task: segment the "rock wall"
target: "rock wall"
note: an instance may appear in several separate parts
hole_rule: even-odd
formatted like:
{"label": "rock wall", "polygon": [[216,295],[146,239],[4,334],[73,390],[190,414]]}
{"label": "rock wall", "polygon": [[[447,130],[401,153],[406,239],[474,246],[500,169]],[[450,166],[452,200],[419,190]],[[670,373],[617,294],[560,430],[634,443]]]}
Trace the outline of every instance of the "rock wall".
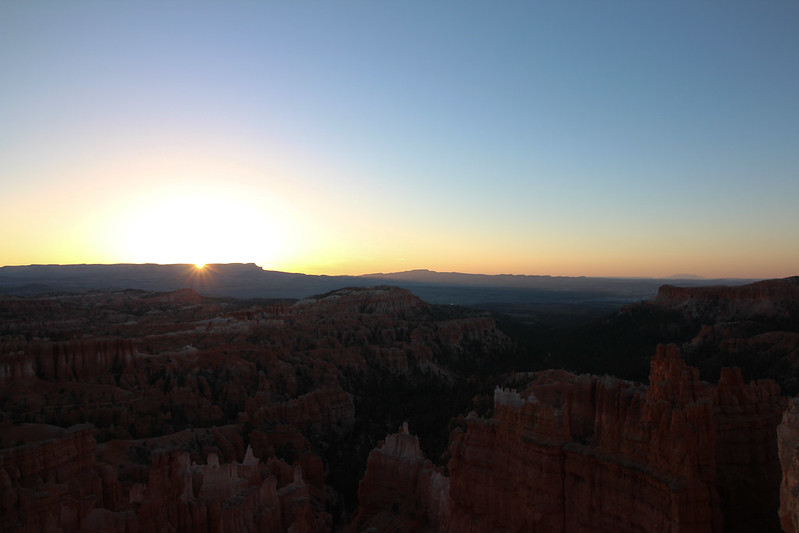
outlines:
{"label": "rock wall", "polygon": [[360,484],[358,494],[360,504],[358,513],[349,528],[349,532],[363,531],[373,527],[380,531],[448,531],[450,518],[449,511],[449,478],[443,474],[443,469],[434,467],[421,451],[417,437],[410,434],[406,422],[398,433],[389,435],[369,454],[365,476]]}
{"label": "rock wall", "polygon": [[782,528],[786,533],[796,533],[799,529],[799,398],[792,398],[789,403],[778,429],[778,446],[782,475],[780,490],[780,502],[779,515]]}
{"label": "rock wall", "polygon": [[[273,531],[324,532],[331,530],[332,517],[312,508],[313,501],[301,467],[295,466],[287,481],[284,470],[292,468],[275,458],[264,462],[254,456],[249,447],[242,462],[221,463],[216,453],[209,453],[205,464],[192,463],[188,452],[160,449],[153,451],[146,483],[120,483],[115,466],[97,461],[92,427],[78,426],[34,445],[19,446],[5,451],[0,457],[0,530],[18,533],[38,531],[123,532],[132,533],[164,530],[208,533],[220,531],[239,532]],[[42,429],[31,427],[23,428],[29,432]]]}
{"label": "rock wall", "polygon": [[22,379],[37,378],[51,380],[78,381],[100,376],[108,380],[112,379],[108,372],[116,366],[120,369],[129,364],[137,352],[132,341],[120,339],[102,340],[86,340],[59,342],[37,341],[24,343],[20,342],[3,343],[0,348],[0,384]]}
{"label": "rock wall", "polygon": [[[406,509],[440,509],[436,530],[469,533],[501,531],[591,532],[602,531],[779,531],[777,516],[780,483],[776,431],[785,403],[773,381],[744,383],[737,369],[726,369],[717,387],[699,381],[697,370],[684,364],[676,346],[661,346],[652,360],[649,386],[605,376],[576,375],[556,370],[537,372],[524,390],[496,389],[493,416],[483,419],[472,412],[450,437],[449,494],[430,497],[431,491],[418,489],[434,484],[426,476],[417,441],[405,432],[387,437],[386,442],[371,453],[360,491],[361,505],[355,524],[386,532],[414,517]],[[795,466],[799,427],[787,429],[784,421],[781,432],[794,438],[789,455]],[[440,510],[444,501],[449,501],[446,513]],[[783,492],[797,489],[783,485]],[[393,504],[394,515],[387,514]]]}
{"label": "rock wall", "polygon": [[653,360],[650,387],[645,390],[636,384],[612,378],[545,373],[520,394],[510,391],[498,391],[496,396],[493,419],[467,418],[467,430],[454,438],[451,463],[452,531],[483,531],[520,528],[543,531],[612,531],[721,530],[714,482],[713,444],[715,440],[710,391],[698,380],[693,370],[685,366],[674,349],[663,347]]}
{"label": "rock wall", "polygon": [[54,438],[5,450],[0,456],[0,490],[2,494],[0,501],[0,530],[9,532],[38,531],[77,531],[80,523],[95,506],[102,506],[106,496],[113,494],[113,480],[105,480],[96,466],[94,453],[95,441],[90,427],[78,426]]}
{"label": "rock wall", "polygon": [[153,465],[146,486],[134,486],[130,495],[130,502],[135,510],[137,526],[140,531],[154,531],[169,523],[178,531],[209,533],[220,531],[243,532],[270,531],[330,531],[331,518],[324,514],[317,517],[311,508],[311,499],[300,467],[295,467],[292,481],[278,489],[276,473],[278,466],[274,461],[264,464],[248,450],[243,462],[221,464],[216,454],[209,454],[205,465],[191,463],[187,452],[158,453],[153,458]]}
{"label": "rock wall", "polygon": [[[381,408],[369,412],[364,406],[421,381],[424,387],[448,386],[459,378],[454,361],[485,359],[511,343],[487,316],[465,310],[435,308],[399,288],[380,287],[365,289],[344,289],[298,302],[238,302],[205,298],[190,290],[161,294],[139,291],[97,292],[0,301],[0,487],[2,491],[2,531],[235,531],[327,531],[342,527],[354,510],[357,472],[376,438],[405,417]],[[421,460],[419,479],[450,481],[429,463]],[[32,453],[64,458],[62,465],[37,459],[41,474],[28,467]],[[65,428],[84,423],[94,426],[77,444]],[[409,513],[415,521],[439,523],[438,510]],[[248,444],[260,461],[250,465],[244,454]],[[442,489],[425,483],[418,489],[441,495]]]}
{"label": "rock wall", "polygon": [[317,390],[267,408],[263,408],[255,414],[255,420],[274,420],[291,423],[297,427],[304,429],[308,427],[331,427],[350,423],[356,414],[351,396],[339,387],[329,387]]}
{"label": "rock wall", "polygon": [[690,317],[713,316],[717,321],[756,316],[765,317],[786,316],[790,313],[795,313],[799,307],[799,275],[790,278],[768,280],[740,286],[678,287],[667,285],[660,287],[657,296],[651,301],[655,305],[681,311]]}
{"label": "rock wall", "polygon": [[343,315],[363,313],[372,314],[385,314],[400,315],[429,309],[430,306],[408,291],[387,286],[380,286],[369,288],[345,288],[332,291],[317,297],[309,298],[299,301],[295,307],[304,310],[313,309],[315,305],[321,310]]}
{"label": "rock wall", "polygon": [[713,420],[716,430],[716,486],[725,523],[725,531],[779,531],[778,509],[780,505],[779,490],[782,475],[778,453],[777,428],[783,416],[787,403],[776,384],[769,380],[760,380],[747,384],[743,381],[740,370],[736,368],[724,368],[718,384],[713,390]]}

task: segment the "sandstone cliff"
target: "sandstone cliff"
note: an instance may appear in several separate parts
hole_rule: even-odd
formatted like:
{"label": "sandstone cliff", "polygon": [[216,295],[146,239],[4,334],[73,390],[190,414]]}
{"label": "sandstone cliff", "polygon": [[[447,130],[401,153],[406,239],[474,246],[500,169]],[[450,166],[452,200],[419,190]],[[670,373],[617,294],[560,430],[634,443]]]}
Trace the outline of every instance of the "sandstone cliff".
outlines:
{"label": "sandstone cliff", "polygon": [[[242,302],[205,298],[190,290],[163,294],[134,291],[102,292],[0,301],[0,448],[2,456],[3,531],[144,531],[167,527],[175,531],[326,531],[342,525],[354,508],[358,472],[373,444],[397,419],[427,417],[428,427],[445,428],[450,412],[429,412],[429,401],[448,397],[459,377],[456,362],[487,360],[510,343],[488,317],[463,310],[442,313],[406,291],[388,286],[365,289],[344,289],[302,301]],[[63,429],[87,422],[79,431]],[[33,457],[58,458],[54,464]],[[404,395],[400,403],[386,393]],[[422,386],[426,395],[413,394]]]}
{"label": "sandstone cliff", "polygon": [[786,317],[799,310],[799,275],[791,278],[768,280],[740,286],[688,287],[678,287],[667,285],[660,288],[657,295],[652,301],[653,305],[679,310],[693,317],[707,317],[712,316],[715,321],[723,321],[761,316],[772,317]]}
{"label": "sandstone cliff", "polygon": [[389,435],[369,454],[365,475],[359,486],[359,510],[350,527],[350,531],[362,531],[373,528],[379,531],[415,531],[422,532],[449,531],[449,477],[445,476],[441,467],[435,468],[420,450],[418,438],[409,433],[408,425],[404,424],[398,433]]}
{"label": "sandstone cliff", "polygon": [[[313,499],[300,467],[296,465],[289,481],[283,470],[292,468],[274,459],[264,462],[254,456],[249,447],[242,462],[221,463],[215,452],[209,454],[204,465],[191,462],[189,452],[159,448],[153,451],[146,483],[122,482],[112,465],[97,460],[91,427],[78,426],[36,444],[17,447],[0,454],[0,488],[2,492],[0,530],[12,532],[39,531],[138,532],[165,530],[203,532],[232,531],[329,531],[332,524],[331,516],[312,509]],[[31,426],[24,428],[28,433],[45,430]]]}
{"label": "sandstone cliff", "polygon": [[[609,372],[628,379],[645,380],[648,369],[648,359],[657,344],[678,344],[686,362],[699,370],[703,381],[718,382],[723,367],[740,367],[744,380],[751,381],[765,378],[775,380],[786,395],[799,394],[799,277],[764,281],[740,286],[686,287],[662,286],[656,297],[644,302],[626,306],[600,324],[575,332],[573,341],[561,342],[551,348],[553,357],[569,368],[582,372],[596,373]],[[563,355],[561,344],[570,349]]]}
{"label": "sandstone cliff", "polygon": [[672,349],[662,348],[653,360],[651,383],[646,391],[634,384],[610,378],[563,375],[543,375],[520,394],[512,391],[496,391],[494,416],[490,419],[467,418],[467,430],[454,439],[450,464],[453,531],[483,531],[518,528],[542,531],[622,531],[721,530],[721,521],[714,484],[713,444],[715,440],[710,393]]}
{"label": "sandstone cliff", "polygon": [[115,368],[120,369],[129,364],[136,355],[136,351],[132,341],[128,339],[93,339],[80,341],[58,342],[39,341],[35,342],[11,342],[0,344],[0,384],[17,380],[37,378],[48,380],[81,381],[94,378],[112,382],[111,372]]}
{"label": "sandstone cliff", "polygon": [[[96,466],[94,453],[95,443],[91,427],[79,426],[67,431],[61,431],[55,436],[36,443],[14,447],[0,453],[0,489],[2,493],[0,520],[0,531],[77,531],[82,521],[95,506],[102,506],[106,498],[112,500],[113,480],[105,480]],[[6,428],[5,436],[15,431],[19,437],[26,438],[23,433],[42,433],[42,428]]]}
{"label": "sandstone cliff", "polygon": [[799,398],[792,398],[789,403],[778,429],[778,439],[779,459],[781,464],[782,476],[780,491],[780,507],[779,512],[782,529],[787,533],[794,533],[799,531]]}
{"label": "sandstone cliff", "polygon": [[[189,290],[163,295],[130,291],[0,301],[0,482],[3,531],[145,531],[166,527],[174,531],[339,531],[349,521],[351,530],[489,531],[504,530],[559,531],[771,531],[778,527],[778,507],[786,530],[795,519],[795,422],[789,409],[778,434],[784,474],[781,505],[776,429],[786,405],[776,385],[730,368],[720,372],[717,386],[706,383],[679,355],[767,353],[781,360],[795,347],[795,331],[756,328],[790,324],[793,316],[753,303],[762,296],[741,297],[735,306],[718,305],[733,321],[719,322],[710,314],[697,314],[696,330],[680,347],[660,347],[651,362],[649,384],[556,370],[517,374],[516,390],[497,388],[485,376],[485,369],[513,345],[488,315],[431,306],[399,288],[379,287],[368,289],[345,289],[297,302],[239,302],[203,298]],[[473,399],[477,413],[453,422],[446,467],[432,464],[447,447],[447,423]],[[695,310],[716,297],[672,293],[663,304],[674,312],[687,297]],[[404,420],[425,437],[421,443],[406,427],[373,445]],[[776,294],[767,287],[760,292],[775,302]],[[356,475],[366,464],[366,473],[358,487]],[[791,309],[784,301],[774,309]]]}
{"label": "sandstone cliff", "polygon": [[[652,360],[649,387],[610,377],[575,375],[562,371],[537,372],[524,390],[496,389],[493,416],[484,419],[473,413],[451,434],[448,495],[429,490],[431,486],[446,487],[446,481],[432,481],[415,440],[404,431],[390,437],[371,454],[361,488],[361,507],[355,524],[385,531],[423,516],[421,510],[438,509],[432,515],[447,518],[422,522],[426,527],[455,532],[522,531],[778,531],[777,511],[780,476],[776,456],[776,427],[785,404],[774,382],[744,383],[737,370],[727,370],[717,387],[699,381],[697,370],[685,365],[675,346],[661,346]],[[442,511],[442,502],[448,502],[448,510]]]}

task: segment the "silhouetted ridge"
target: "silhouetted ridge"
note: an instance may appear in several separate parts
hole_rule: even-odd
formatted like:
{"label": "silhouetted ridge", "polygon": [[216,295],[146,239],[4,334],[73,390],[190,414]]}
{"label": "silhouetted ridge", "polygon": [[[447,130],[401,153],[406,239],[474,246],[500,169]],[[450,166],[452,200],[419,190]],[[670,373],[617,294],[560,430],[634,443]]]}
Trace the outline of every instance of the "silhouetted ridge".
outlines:
{"label": "silhouetted ridge", "polygon": [[710,314],[727,319],[760,316],[788,315],[799,310],[799,276],[781,279],[767,280],[739,286],[679,287],[671,285],[665,285],[659,288],[658,293],[651,303],[660,307],[677,310],[694,315]]}
{"label": "silhouetted ridge", "polygon": [[351,287],[339,289],[299,301],[295,306],[302,306],[310,304],[323,305],[329,307],[331,312],[346,313],[396,313],[408,311],[415,309],[428,311],[430,306],[407,290],[389,286],[367,287]]}

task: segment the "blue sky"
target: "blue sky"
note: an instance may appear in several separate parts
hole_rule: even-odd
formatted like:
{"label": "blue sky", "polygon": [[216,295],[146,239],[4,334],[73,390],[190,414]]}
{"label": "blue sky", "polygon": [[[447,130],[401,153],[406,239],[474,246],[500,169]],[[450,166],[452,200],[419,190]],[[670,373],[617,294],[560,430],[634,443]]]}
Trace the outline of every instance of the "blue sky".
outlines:
{"label": "blue sky", "polygon": [[799,59],[798,2],[168,2],[4,2],[0,5],[0,223],[9,230],[0,245],[0,264],[91,262],[255,262],[267,268],[318,273],[357,273],[424,268],[490,273],[665,276],[683,271],[708,276],[774,277],[796,274],[799,263]]}

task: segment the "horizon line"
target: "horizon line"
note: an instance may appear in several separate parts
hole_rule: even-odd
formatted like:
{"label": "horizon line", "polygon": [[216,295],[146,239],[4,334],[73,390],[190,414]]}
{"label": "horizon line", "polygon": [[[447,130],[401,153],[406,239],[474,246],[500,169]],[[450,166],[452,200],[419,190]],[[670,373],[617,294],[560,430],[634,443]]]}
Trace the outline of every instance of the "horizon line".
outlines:
{"label": "horizon line", "polygon": [[[0,266],[0,268],[41,267],[113,266],[179,266],[201,268],[206,268],[210,266],[251,265],[258,268],[262,271],[311,276],[342,277],[361,277],[386,276],[415,273],[425,273],[445,275],[483,276],[496,277],[538,277],[561,278],[577,278],[647,280],[693,280],[697,281],[732,280],[755,280],[780,279],[781,277],[743,276],[729,276],[711,277],[687,273],[679,273],[666,276],[620,275],[600,275],[528,274],[500,273],[467,272],[457,271],[439,271],[426,268],[417,268],[405,270],[385,272],[367,272],[360,274],[319,274],[297,271],[267,269],[253,261],[243,262],[206,263],[201,267],[196,263],[123,262],[105,263],[94,262],[80,263],[46,263],[8,264]],[[789,275],[784,277],[792,277],[796,275]]]}

